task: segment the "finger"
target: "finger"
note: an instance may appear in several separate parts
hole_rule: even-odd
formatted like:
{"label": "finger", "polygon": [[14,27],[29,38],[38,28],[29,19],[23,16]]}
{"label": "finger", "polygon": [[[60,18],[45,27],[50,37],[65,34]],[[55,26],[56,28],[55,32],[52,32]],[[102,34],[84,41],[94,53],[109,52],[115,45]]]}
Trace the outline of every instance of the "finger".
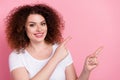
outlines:
{"label": "finger", "polygon": [[98,64],[97,58],[92,58],[88,60],[88,63],[93,64]]}
{"label": "finger", "polygon": [[64,46],[66,45],[68,41],[72,39],[72,37],[68,36],[70,37],[68,37],[63,41],[61,45],[65,45]]}
{"label": "finger", "polygon": [[99,47],[93,54],[96,56],[100,54],[99,53],[103,50],[103,46]]}

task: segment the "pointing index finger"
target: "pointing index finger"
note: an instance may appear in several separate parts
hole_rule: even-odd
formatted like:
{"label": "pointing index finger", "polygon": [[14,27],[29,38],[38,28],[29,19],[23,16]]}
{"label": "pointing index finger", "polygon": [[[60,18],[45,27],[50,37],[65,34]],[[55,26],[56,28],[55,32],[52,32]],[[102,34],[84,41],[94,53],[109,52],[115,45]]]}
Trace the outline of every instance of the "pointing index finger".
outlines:
{"label": "pointing index finger", "polygon": [[102,46],[98,48],[94,53],[96,56],[103,50],[103,46]]}
{"label": "pointing index finger", "polygon": [[66,38],[62,43],[62,45],[66,45],[67,43],[71,38],[70,36]]}

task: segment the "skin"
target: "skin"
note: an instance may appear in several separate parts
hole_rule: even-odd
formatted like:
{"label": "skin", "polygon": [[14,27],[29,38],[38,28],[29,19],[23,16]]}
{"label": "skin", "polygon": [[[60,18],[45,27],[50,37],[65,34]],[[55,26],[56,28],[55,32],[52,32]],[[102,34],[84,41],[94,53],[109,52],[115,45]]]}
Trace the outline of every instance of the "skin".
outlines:
{"label": "skin", "polygon": [[[44,17],[38,14],[30,14],[27,19],[26,26],[25,25],[27,36],[29,37],[30,41],[30,43],[28,47],[26,47],[26,49],[29,53],[30,55],[39,60],[47,59],[51,54],[52,50],[52,44],[49,44],[44,40],[46,36],[47,32],[47,27]],[[17,68],[15,69],[11,72],[12,80],[49,80],[49,79],[51,75],[55,69],[57,65],[60,62],[68,55],[66,46],[67,42],[71,39],[71,37],[67,37],[63,42],[61,42],[56,50],[54,55],[53,56],[48,62],[33,78],[29,79],[29,76],[27,70],[23,67]],[[86,58],[83,70],[79,77],[77,77],[74,66],[72,65],[74,64],[69,65],[66,69],[65,71],[66,79],[67,80],[88,80],[89,78],[90,73],[93,69],[97,67],[98,63],[97,58],[97,54],[103,49],[99,49],[94,52],[94,53],[90,55]]]}

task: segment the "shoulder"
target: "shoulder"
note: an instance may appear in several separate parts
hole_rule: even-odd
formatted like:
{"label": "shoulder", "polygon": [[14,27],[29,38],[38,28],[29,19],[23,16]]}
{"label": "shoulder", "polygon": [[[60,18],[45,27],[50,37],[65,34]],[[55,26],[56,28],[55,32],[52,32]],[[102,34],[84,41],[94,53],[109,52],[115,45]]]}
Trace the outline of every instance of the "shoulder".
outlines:
{"label": "shoulder", "polygon": [[24,52],[23,51],[19,51],[19,52],[15,50],[14,50],[10,53],[9,58],[17,58],[21,56]]}
{"label": "shoulder", "polygon": [[52,45],[55,47],[58,47],[60,45],[56,43]]}
{"label": "shoulder", "polygon": [[10,53],[9,58],[12,58],[20,56],[20,54],[17,54],[19,53],[15,50],[14,50]]}
{"label": "shoulder", "polygon": [[54,45],[53,43],[53,48],[54,50],[60,45],[56,43]]}
{"label": "shoulder", "polygon": [[18,51],[14,50],[10,53],[9,58],[9,65],[10,71],[11,71],[16,68],[23,66],[22,53],[22,52],[19,53]]}

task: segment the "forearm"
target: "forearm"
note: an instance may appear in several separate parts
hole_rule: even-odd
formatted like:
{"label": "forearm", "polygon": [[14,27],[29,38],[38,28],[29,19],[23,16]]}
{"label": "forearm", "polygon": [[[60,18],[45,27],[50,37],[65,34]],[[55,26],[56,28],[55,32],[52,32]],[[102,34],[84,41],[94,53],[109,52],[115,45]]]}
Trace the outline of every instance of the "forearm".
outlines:
{"label": "forearm", "polygon": [[90,72],[83,70],[80,75],[78,79],[79,80],[89,80]]}
{"label": "forearm", "polygon": [[30,80],[49,80],[49,79],[51,75],[55,69],[58,63],[59,62],[55,61],[56,60],[52,58],[42,69],[43,70],[41,70]]}
{"label": "forearm", "polygon": [[65,47],[65,43],[67,42],[69,38],[67,39],[64,41],[62,41],[64,42],[60,44],[60,47],[59,45],[55,51],[54,55],[53,56],[48,62],[45,66],[46,67],[41,68],[43,69],[39,71],[31,80],[49,80],[50,78],[50,77],[55,69],[59,62],[63,60],[68,54],[68,53]]}

